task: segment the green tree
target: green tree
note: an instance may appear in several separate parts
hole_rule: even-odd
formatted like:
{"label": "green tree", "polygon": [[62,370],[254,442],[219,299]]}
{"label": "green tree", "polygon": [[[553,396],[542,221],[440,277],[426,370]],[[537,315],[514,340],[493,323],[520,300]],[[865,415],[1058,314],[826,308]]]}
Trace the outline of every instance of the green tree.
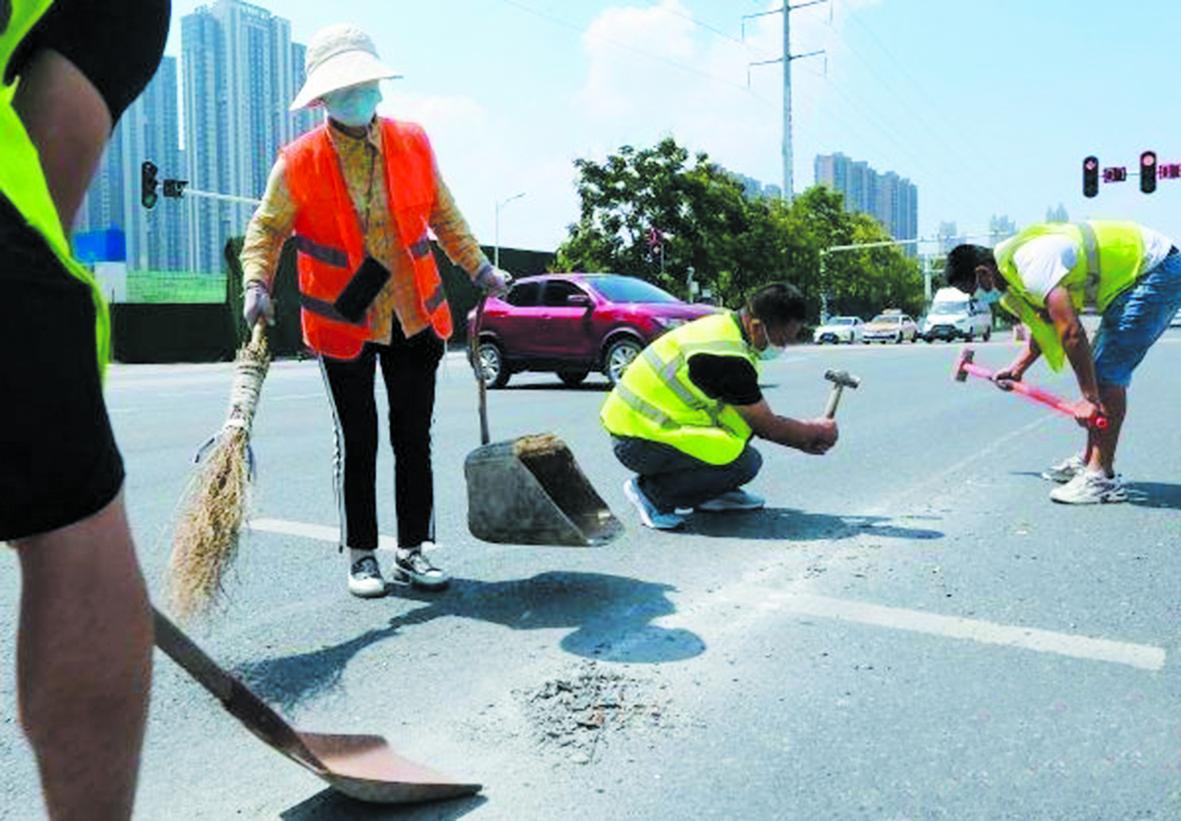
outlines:
{"label": "green tree", "polygon": [[[869,216],[845,212],[842,195],[820,185],[804,192],[789,206],[776,199],[746,199],[740,185],[702,152],[693,156],[669,137],[649,149],[625,146],[602,162],[578,159],[580,215],[557,252],[552,270],[608,271],[640,277],[684,297],[687,268],[694,267],[696,281],[711,289],[728,305],[737,306],[751,289],[775,280],[789,280],[804,292],[812,318],[819,314],[822,289],[827,288],[830,309],[867,315],[889,306],[915,312],[922,304],[922,281],[917,265],[894,247],[829,255],[825,283],[820,280],[820,250],[834,245],[889,240],[885,230]],[[663,263],[648,241],[651,228],[663,234]]]}

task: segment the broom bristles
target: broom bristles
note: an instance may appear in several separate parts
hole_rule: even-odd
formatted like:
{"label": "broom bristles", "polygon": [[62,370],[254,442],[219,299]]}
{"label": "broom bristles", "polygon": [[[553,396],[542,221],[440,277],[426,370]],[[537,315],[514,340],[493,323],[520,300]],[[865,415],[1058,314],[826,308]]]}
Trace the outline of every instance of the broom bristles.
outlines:
{"label": "broom bristles", "polygon": [[254,342],[244,347],[238,354],[228,419],[182,497],[169,568],[169,595],[172,612],[183,620],[205,613],[222,592],[224,575],[234,559],[249,506],[251,469],[248,451],[249,432],[258,396],[270,359],[264,335],[256,335]]}
{"label": "broom bristles", "polygon": [[170,571],[170,595],[173,612],[183,620],[205,612],[221,592],[223,576],[235,556],[249,500],[249,469],[247,455],[247,434],[242,428],[229,428],[222,433],[188,488],[182,503],[181,517],[174,535]]}

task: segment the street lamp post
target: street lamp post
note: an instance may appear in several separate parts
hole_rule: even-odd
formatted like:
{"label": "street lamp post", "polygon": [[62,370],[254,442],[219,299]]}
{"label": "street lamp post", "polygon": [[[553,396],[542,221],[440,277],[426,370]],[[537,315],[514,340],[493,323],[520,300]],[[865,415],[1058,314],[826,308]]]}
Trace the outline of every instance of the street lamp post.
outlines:
{"label": "street lamp post", "polygon": [[494,248],[494,259],[493,264],[495,268],[499,269],[499,257],[500,243],[499,239],[500,219],[500,210],[509,203],[525,196],[525,192],[520,192],[496,203],[495,208]]}

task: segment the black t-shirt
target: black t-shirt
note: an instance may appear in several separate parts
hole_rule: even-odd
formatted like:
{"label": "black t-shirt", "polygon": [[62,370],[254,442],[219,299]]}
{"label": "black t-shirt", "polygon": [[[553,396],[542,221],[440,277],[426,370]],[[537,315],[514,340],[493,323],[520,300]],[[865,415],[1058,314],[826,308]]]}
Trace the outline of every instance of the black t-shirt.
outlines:
{"label": "black t-shirt", "polygon": [[688,362],[689,377],[696,386],[709,397],[731,405],[750,405],[758,403],[762,398],[756,368],[747,360],[737,356],[723,356],[701,353],[691,355]]}

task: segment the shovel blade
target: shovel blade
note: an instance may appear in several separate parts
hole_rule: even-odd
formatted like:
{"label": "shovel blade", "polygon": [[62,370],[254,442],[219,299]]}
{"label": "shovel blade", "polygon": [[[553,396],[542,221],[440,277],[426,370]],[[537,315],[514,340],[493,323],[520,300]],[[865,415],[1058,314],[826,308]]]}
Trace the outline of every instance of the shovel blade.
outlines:
{"label": "shovel blade", "polygon": [[352,798],[370,803],[403,804],[442,800],[472,795],[480,791],[481,785],[460,783],[394,753],[385,739],[379,736],[299,732],[298,736],[314,761],[304,764],[335,789]]}
{"label": "shovel blade", "polygon": [[587,547],[607,544],[622,533],[623,528],[582,472],[569,449],[563,441],[550,433],[489,444],[472,451],[464,462],[468,493],[468,528],[476,538],[495,543]]}

